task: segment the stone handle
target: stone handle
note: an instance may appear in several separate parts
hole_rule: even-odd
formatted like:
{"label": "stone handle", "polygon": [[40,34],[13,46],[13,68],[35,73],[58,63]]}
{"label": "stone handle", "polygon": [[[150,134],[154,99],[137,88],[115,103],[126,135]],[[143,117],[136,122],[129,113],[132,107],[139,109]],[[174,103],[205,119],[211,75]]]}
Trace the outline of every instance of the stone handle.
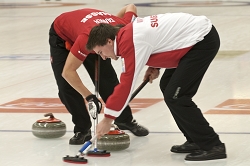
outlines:
{"label": "stone handle", "polygon": [[46,117],[48,117],[49,115],[50,119],[54,119],[55,118],[53,114],[51,113],[47,113],[43,115]]}

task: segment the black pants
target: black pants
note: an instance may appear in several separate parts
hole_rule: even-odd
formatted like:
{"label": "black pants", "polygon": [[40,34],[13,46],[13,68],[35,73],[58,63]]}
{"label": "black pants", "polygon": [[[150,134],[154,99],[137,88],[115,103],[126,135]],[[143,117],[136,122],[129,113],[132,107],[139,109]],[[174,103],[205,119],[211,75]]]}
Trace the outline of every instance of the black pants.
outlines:
{"label": "black pants", "polygon": [[[91,127],[91,122],[90,117],[85,104],[82,95],[77,92],[74,88],[70,86],[66,80],[61,76],[69,51],[65,47],[65,41],[58,36],[55,31],[52,23],[49,33],[49,39],[51,58],[51,63],[54,74],[58,88],[59,92],[59,97],[61,101],[65,106],[69,112],[72,116],[72,120],[75,125],[74,132],[87,132]],[[104,60],[101,59],[100,63],[99,88],[99,94],[105,103],[107,99],[113,92],[114,88],[119,82],[116,73],[111,64],[111,59]],[[83,64],[91,77],[93,84],[95,79],[95,61],[97,54],[90,54],[86,59]],[[119,117],[114,120],[117,122],[122,122],[124,123],[132,121],[133,118],[131,109],[128,105]]]}
{"label": "black pants", "polygon": [[220,43],[219,35],[213,26],[209,34],[205,36],[204,40],[199,42],[181,59],[177,68],[175,69],[166,69],[160,81],[160,87],[162,92],[164,96],[164,99],[171,112],[171,113],[179,128],[187,139],[187,141],[194,142],[199,145],[202,149],[206,150],[210,150],[213,146],[221,144],[219,137],[203,116],[202,112],[192,100],[192,98],[196,93],[204,75],[219,49]]}

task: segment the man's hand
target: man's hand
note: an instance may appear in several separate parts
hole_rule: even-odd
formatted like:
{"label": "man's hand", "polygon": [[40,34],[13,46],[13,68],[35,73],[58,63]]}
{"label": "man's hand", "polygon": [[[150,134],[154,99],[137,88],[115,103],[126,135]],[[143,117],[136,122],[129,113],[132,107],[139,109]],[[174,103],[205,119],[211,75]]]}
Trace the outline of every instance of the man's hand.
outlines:
{"label": "man's hand", "polygon": [[113,121],[113,119],[111,119],[104,117],[103,120],[98,123],[96,127],[96,135],[99,140],[101,137],[102,136],[105,134],[106,134],[110,131],[111,125]]}
{"label": "man's hand", "polygon": [[149,82],[152,83],[154,79],[158,78],[158,77],[160,73],[158,68],[156,68],[148,67],[148,68],[144,76],[144,80],[147,80],[145,79],[149,78]]}
{"label": "man's hand", "polygon": [[96,118],[97,114],[99,114],[101,111],[102,107],[102,103],[97,98],[95,95],[92,94],[88,96],[87,95],[86,99],[88,102],[89,109],[90,113],[94,120]]}

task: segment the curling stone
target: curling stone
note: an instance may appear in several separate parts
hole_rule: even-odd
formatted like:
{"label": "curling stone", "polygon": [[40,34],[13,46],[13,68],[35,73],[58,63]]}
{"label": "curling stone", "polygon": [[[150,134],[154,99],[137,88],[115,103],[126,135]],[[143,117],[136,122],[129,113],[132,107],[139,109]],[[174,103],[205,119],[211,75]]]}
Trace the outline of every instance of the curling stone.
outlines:
{"label": "curling stone", "polygon": [[64,136],[66,132],[66,127],[65,123],[58,119],[56,119],[52,113],[48,113],[43,116],[47,117],[49,116],[49,118],[47,119],[41,119],[36,121],[32,126],[32,132],[34,136],[41,138],[58,138]]}
{"label": "curling stone", "polygon": [[130,139],[129,135],[125,133],[125,132],[121,130],[115,125],[113,125],[110,131],[99,139],[97,141],[97,148],[105,150],[104,149],[108,151],[118,151],[123,150],[129,147],[130,143]]}

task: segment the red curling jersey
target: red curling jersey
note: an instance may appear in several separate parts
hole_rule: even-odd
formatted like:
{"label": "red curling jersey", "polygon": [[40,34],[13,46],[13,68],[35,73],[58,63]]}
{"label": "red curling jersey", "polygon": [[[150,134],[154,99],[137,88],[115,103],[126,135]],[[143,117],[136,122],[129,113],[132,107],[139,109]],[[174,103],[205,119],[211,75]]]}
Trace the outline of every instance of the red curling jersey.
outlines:
{"label": "red curling jersey", "polygon": [[112,25],[123,24],[127,24],[131,22],[137,16],[135,13],[131,12],[127,12],[125,13],[123,18],[121,18],[100,10],[85,8],[86,9],[82,9],[68,12],[64,13],[57,17],[54,21],[54,28],[56,32],[60,37],[66,41],[68,41],[71,45],[72,46],[70,50],[79,60],[84,61],[87,56],[90,53],[86,50],[86,46],[88,39],[88,37],[90,32],[93,27],[100,23],[108,23]]}
{"label": "red curling jersey", "polygon": [[146,65],[157,68],[176,68],[181,58],[198,42],[204,39],[204,36],[208,34],[213,26],[211,22],[206,16],[194,16],[190,14],[182,13],[168,13],[164,14],[155,15],[142,18],[137,17],[133,22],[120,29],[115,40],[114,52],[118,57],[119,55],[122,62],[122,73],[120,79],[120,84],[117,85],[112,95],[108,99],[106,103],[106,108],[104,109],[105,117],[114,119],[120,115],[122,111],[128,104],[134,89],[136,81],[141,71],[144,67]]}

